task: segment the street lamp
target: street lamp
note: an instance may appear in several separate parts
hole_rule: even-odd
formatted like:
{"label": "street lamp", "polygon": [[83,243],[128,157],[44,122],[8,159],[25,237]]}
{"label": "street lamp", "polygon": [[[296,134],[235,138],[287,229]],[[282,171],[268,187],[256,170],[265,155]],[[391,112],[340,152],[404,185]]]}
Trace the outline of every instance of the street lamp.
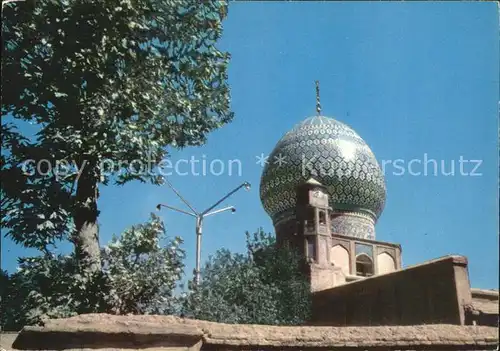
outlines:
{"label": "street lamp", "polygon": [[179,198],[191,211],[182,210],[166,204],[158,204],[156,207],[158,211],[163,207],[188,215],[196,218],[196,257],[195,280],[195,284],[199,286],[200,278],[200,271],[201,249],[201,241],[203,221],[204,218],[213,215],[228,211],[233,213],[237,210],[232,206],[212,211],[217,206],[236,192],[242,188],[250,191],[251,185],[246,181],[227,194],[207,209],[201,212],[197,212],[179,193],[165,177],[165,180],[168,185]]}

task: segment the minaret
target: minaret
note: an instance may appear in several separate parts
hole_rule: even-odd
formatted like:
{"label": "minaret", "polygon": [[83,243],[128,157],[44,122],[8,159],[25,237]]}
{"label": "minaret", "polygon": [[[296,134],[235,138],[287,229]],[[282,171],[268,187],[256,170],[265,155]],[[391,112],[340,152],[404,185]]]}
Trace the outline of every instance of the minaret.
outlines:
{"label": "minaret", "polygon": [[331,262],[330,255],[330,249],[332,245],[330,217],[329,198],[327,189],[320,183],[312,178],[297,188],[296,216],[297,222],[297,235],[302,244],[299,250],[306,259],[307,263],[306,271],[309,274],[312,292],[327,289],[335,285],[334,267]]}

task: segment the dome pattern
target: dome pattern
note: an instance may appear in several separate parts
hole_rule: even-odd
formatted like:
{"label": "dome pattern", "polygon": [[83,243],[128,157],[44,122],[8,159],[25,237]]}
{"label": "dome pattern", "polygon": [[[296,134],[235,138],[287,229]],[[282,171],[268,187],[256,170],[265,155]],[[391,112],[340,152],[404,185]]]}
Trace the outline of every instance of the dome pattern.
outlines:
{"label": "dome pattern", "polygon": [[385,205],[386,191],[383,173],[373,153],[364,141],[356,132],[346,125],[334,119],[322,116],[313,116],[298,124],[290,131],[283,136],[269,156],[268,161],[263,171],[260,187],[260,195],[264,208],[275,224],[295,214],[296,187],[310,178],[314,178],[327,187],[330,198],[329,203],[333,211],[345,211],[358,213],[367,216],[375,222],[380,215]]}

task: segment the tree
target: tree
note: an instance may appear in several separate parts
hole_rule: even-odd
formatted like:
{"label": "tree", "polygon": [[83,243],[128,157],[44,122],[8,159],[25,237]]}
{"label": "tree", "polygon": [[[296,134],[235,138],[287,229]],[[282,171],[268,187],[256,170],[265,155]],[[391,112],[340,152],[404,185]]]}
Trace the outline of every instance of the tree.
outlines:
{"label": "tree", "polygon": [[[9,180],[2,187],[2,227],[7,228],[12,239],[25,246],[38,248],[48,256],[50,246],[61,240],[69,240],[75,245],[75,262],[90,272],[99,272],[101,265],[98,231],[98,186],[111,183],[122,184],[132,180],[161,184],[161,177],[154,171],[166,155],[166,146],[179,147],[203,144],[209,132],[232,120],[227,81],[228,54],[217,49],[215,45],[222,34],[222,22],[227,12],[227,3],[223,1],[136,0],[27,0],[8,4],[4,7],[2,27],[3,46],[2,65],[3,71],[2,130],[9,134],[2,138],[2,149],[9,150],[2,154],[2,179]],[[36,136],[24,135],[26,121],[36,126]],[[143,170],[144,160],[148,160],[149,169]]]}
{"label": "tree", "polygon": [[156,215],[152,214],[150,220],[146,223],[135,226],[125,231],[118,237],[114,237],[111,241],[102,251],[103,271],[109,282],[109,298],[113,313],[122,314],[134,313],[145,314],[171,314],[176,312],[178,302],[174,291],[183,273],[185,252],[180,247],[183,241],[179,236],[169,241],[165,241],[166,233],[163,222]]}
{"label": "tree", "polygon": [[48,255],[20,259],[19,271],[9,276],[6,272],[2,272],[1,279],[2,317],[0,321],[2,329],[11,330],[18,330],[25,325],[37,324],[48,318],[62,318],[84,313],[136,314],[141,313],[171,314],[176,312],[178,304],[174,291],[183,271],[184,252],[180,247],[182,241],[179,237],[167,241],[164,225],[158,217],[153,214],[148,222],[131,227],[119,236],[114,236],[110,243],[102,249],[102,272],[88,272],[78,265],[74,254],[68,255]]}
{"label": "tree", "polygon": [[219,250],[206,264],[202,272],[202,280],[200,286],[196,287],[191,284],[183,306],[183,314],[189,317],[226,323],[285,325],[298,325],[303,323],[308,319],[310,311],[310,289],[308,281],[302,273],[301,268],[302,261],[299,255],[288,247],[277,247],[274,238],[260,230],[252,235],[247,234],[247,254],[233,254],[227,250]]}

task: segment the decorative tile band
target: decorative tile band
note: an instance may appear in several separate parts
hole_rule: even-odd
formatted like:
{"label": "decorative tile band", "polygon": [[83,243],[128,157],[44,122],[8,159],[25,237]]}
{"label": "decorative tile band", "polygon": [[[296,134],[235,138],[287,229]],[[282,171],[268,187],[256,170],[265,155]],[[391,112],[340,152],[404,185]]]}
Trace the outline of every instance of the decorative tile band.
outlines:
{"label": "decorative tile band", "polygon": [[371,218],[364,216],[360,216],[356,214],[343,213],[341,214],[334,214],[331,216],[332,232],[334,234],[339,234],[357,238],[375,240],[375,227],[374,222]]}
{"label": "decorative tile band", "polygon": [[[330,214],[331,228],[331,234],[338,234],[348,236],[355,238],[360,238],[364,239],[375,240],[376,236],[374,220],[369,216],[354,212],[341,211],[343,212],[334,212]],[[277,221],[273,223],[277,231],[278,227],[290,222],[296,222],[296,217],[295,212],[289,212]]]}

